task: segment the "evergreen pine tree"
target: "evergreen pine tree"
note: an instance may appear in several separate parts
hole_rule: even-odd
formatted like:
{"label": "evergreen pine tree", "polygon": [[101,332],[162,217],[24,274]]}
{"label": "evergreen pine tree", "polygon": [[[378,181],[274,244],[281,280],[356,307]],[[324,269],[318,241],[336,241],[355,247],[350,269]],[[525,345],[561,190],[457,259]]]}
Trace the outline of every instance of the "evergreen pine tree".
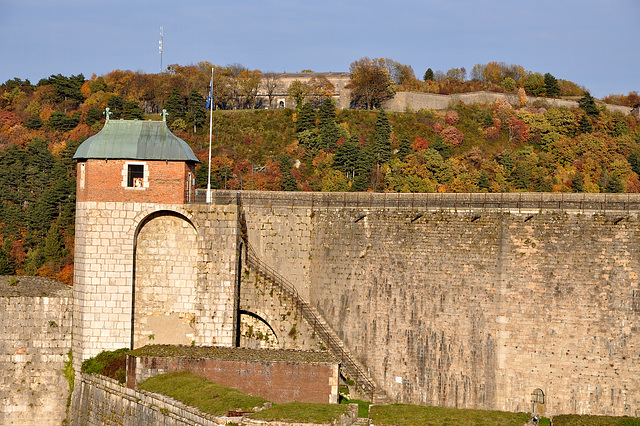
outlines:
{"label": "evergreen pine tree", "polygon": [[281,185],[281,189],[284,191],[295,191],[298,189],[296,180],[291,171],[291,161],[288,155],[284,154],[280,157],[280,166],[282,178]]}
{"label": "evergreen pine tree", "polygon": [[590,119],[589,120],[588,114],[583,114],[580,120],[578,129],[579,133],[591,133],[593,130],[593,126]]}
{"label": "evergreen pine tree", "polygon": [[43,122],[41,118],[37,115],[33,115],[28,118],[24,124],[24,127],[31,130],[38,130],[43,126]]}
{"label": "evergreen pine tree", "polygon": [[560,88],[557,80],[554,76],[547,72],[544,76],[545,91],[547,97],[555,98],[559,96],[560,92]]}
{"label": "evergreen pine tree", "polygon": [[123,107],[123,112],[121,117],[127,120],[142,119],[143,117],[143,112],[140,106],[138,101],[133,100],[124,102]]}
{"label": "evergreen pine tree", "polygon": [[599,110],[596,104],[594,99],[589,92],[585,92],[583,97],[578,101],[579,107],[585,111],[588,115],[595,116],[599,116]]}
{"label": "evergreen pine tree", "polygon": [[430,148],[432,148],[440,154],[445,161],[450,158],[452,154],[452,149],[451,145],[445,143],[443,138],[439,134],[435,139],[433,143],[430,144]]}
{"label": "evergreen pine tree", "polygon": [[198,127],[202,127],[206,124],[207,118],[205,107],[205,101],[203,95],[199,93],[196,89],[192,89],[189,95],[187,102],[187,111],[188,121],[193,124],[193,132],[196,133]]}
{"label": "evergreen pine tree", "polygon": [[336,111],[335,101],[331,98],[327,98],[320,106],[318,113],[318,131],[320,139],[321,148],[327,151],[333,151],[336,147],[336,142],[340,137],[340,133],[336,119]]}
{"label": "evergreen pine tree", "polygon": [[100,110],[94,106],[91,106],[87,112],[85,116],[84,123],[90,126],[91,126],[102,119],[102,114]]}
{"label": "evergreen pine tree", "polygon": [[185,112],[184,101],[178,89],[174,88],[171,95],[169,96],[164,108],[168,114],[167,121],[169,126],[174,121],[178,119],[183,119],[185,116]]}
{"label": "evergreen pine tree", "polygon": [[13,275],[15,272],[15,265],[12,258],[7,251],[0,247],[0,275]]}
{"label": "evergreen pine tree", "polygon": [[345,173],[348,179],[354,179],[360,158],[360,145],[358,137],[354,135],[336,149],[334,159],[334,166],[339,170]]}
{"label": "evergreen pine tree", "polygon": [[479,177],[477,185],[480,190],[488,190],[490,187],[490,181],[488,176],[485,170],[482,170]]}
{"label": "evergreen pine tree", "polygon": [[407,137],[401,139],[400,144],[397,155],[399,159],[403,161],[404,160],[406,156],[414,152],[411,143]]}
{"label": "evergreen pine tree", "polygon": [[621,178],[618,173],[612,173],[609,177],[607,184],[605,189],[607,193],[620,193],[624,192],[624,186]]}
{"label": "evergreen pine tree", "polygon": [[309,130],[313,130],[315,128],[316,112],[314,108],[310,103],[306,102],[301,108],[298,114],[296,125],[296,132],[299,133]]}
{"label": "evergreen pine tree", "polygon": [[55,221],[50,227],[47,233],[44,246],[44,262],[52,266],[57,266],[59,262],[62,257],[63,251],[63,246],[59,229]]}
{"label": "evergreen pine tree", "polygon": [[391,131],[391,127],[385,110],[380,110],[377,116],[375,128],[375,160],[379,165],[387,162],[391,156],[391,146],[390,141]]}
{"label": "evergreen pine tree", "polygon": [[423,79],[425,82],[434,80],[434,73],[432,69],[430,68],[428,68],[425,73]]}
{"label": "evergreen pine tree", "polygon": [[110,111],[111,115],[110,119],[118,119],[122,117],[123,112],[124,102],[121,97],[116,95],[112,95],[107,101],[107,105]]}

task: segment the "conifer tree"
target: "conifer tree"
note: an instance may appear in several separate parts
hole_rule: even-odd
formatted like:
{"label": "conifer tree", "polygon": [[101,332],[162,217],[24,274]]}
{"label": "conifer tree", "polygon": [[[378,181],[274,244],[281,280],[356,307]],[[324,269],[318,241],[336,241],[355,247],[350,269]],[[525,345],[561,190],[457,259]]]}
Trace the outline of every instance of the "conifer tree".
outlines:
{"label": "conifer tree", "polygon": [[578,101],[579,107],[585,111],[588,115],[595,116],[599,116],[599,110],[596,104],[594,99],[589,92],[585,92],[583,97]]}
{"label": "conifer tree", "polygon": [[391,131],[391,127],[385,110],[380,110],[377,117],[375,128],[375,160],[379,165],[387,162],[391,156],[391,146],[390,141]]}
{"label": "conifer tree", "polygon": [[425,73],[423,79],[425,82],[434,80],[434,73],[432,69],[430,68],[428,68]]}
{"label": "conifer tree", "polygon": [[548,97],[555,98],[559,96],[560,92],[560,88],[557,80],[554,76],[549,73],[544,73],[544,81],[546,96]]}
{"label": "conifer tree", "polygon": [[143,117],[143,112],[140,106],[138,101],[133,100],[124,102],[123,107],[123,112],[121,117],[127,120],[142,119]]}
{"label": "conifer tree", "polygon": [[296,180],[291,171],[291,161],[288,155],[284,154],[280,157],[280,166],[282,178],[281,185],[281,189],[284,191],[295,191],[298,189]]}
{"label": "conifer tree", "polygon": [[408,138],[405,137],[401,139],[399,148],[397,153],[398,159],[403,160],[404,160],[406,156],[414,152],[412,146],[412,145]]}
{"label": "conifer tree", "polygon": [[583,114],[581,117],[579,124],[579,128],[578,129],[579,133],[591,133],[593,130],[593,126],[590,119],[589,120],[588,114]]}
{"label": "conifer tree", "polygon": [[318,113],[318,130],[320,138],[321,147],[327,151],[331,151],[335,149],[337,140],[340,138],[340,131],[336,119],[336,111],[335,101],[331,98],[327,98],[320,106]]}
{"label": "conifer tree", "polygon": [[45,239],[44,250],[44,261],[52,266],[58,265],[59,262],[62,257],[63,249],[60,232],[56,223],[54,222],[50,227],[48,231]]}
{"label": "conifer tree", "polygon": [[300,133],[305,131],[315,129],[316,112],[311,103],[306,102],[301,108],[298,115],[296,123],[296,132]]}
{"label": "conifer tree", "polygon": [[193,132],[196,133],[198,127],[205,126],[207,117],[205,109],[205,101],[203,95],[199,93],[196,89],[192,89],[187,100],[187,115],[188,121],[193,124]]}
{"label": "conifer tree", "polygon": [[170,126],[173,121],[179,119],[183,119],[185,116],[185,112],[184,101],[178,89],[174,88],[171,95],[169,96],[164,108],[168,114],[167,121]]}

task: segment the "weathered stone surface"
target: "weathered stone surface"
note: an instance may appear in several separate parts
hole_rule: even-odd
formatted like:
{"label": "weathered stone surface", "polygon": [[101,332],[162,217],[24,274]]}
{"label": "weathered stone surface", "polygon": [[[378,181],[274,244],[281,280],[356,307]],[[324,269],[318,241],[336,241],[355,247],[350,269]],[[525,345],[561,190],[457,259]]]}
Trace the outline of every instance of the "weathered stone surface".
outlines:
{"label": "weathered stone surface", "polygon": [[62,371],[69,360],[71,345],[72,300],[71,295],[71,288],[64,284],[51,279],[19,276],[20,277],[0,277],[0,402],[0,425],[60,425],[65,417],[69,384]]}

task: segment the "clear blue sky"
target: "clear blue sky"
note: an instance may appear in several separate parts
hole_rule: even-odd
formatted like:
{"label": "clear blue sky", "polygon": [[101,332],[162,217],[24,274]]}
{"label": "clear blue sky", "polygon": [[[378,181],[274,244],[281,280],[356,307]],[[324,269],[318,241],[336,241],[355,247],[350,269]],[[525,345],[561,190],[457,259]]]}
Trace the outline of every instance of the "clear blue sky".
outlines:
{"label": "clear blue sky", "polygon": [[364,56],[389,58],[412,67],[420,79],[428,67],[436,71],[464,67],[469,71],[475,64],[495,61],[522,65],[526,70],[552,74],[584,86],[596,97],[640,91],[640,0],[540,0],[536,1],[440,0],[242,0],[130,1],[58,0],[0,0],[0,83],[15,77],[30,79],[32,83],[54,74],[103,75],[116,69],[155,73],[160,72],[159,38],[160,26],[164,27],[163,65],[174,64],[186,65],[206,60],[218,65],[237,63],[260,71],[297,72],[307,68],[316,71],[348,71],[350,63]]}

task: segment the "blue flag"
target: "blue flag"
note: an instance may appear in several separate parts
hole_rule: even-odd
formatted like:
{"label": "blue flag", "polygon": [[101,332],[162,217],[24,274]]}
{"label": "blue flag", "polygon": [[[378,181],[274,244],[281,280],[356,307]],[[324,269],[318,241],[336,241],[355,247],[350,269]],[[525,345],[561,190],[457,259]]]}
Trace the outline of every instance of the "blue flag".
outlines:
{"label": "blue flag", "polygon": [[209,109],[213,104],[213,96],[212,89],[213,83],[213,79],[212,77],[210,85],[210,89],[209,94],[206,101],[206,105],[205,109]]}

